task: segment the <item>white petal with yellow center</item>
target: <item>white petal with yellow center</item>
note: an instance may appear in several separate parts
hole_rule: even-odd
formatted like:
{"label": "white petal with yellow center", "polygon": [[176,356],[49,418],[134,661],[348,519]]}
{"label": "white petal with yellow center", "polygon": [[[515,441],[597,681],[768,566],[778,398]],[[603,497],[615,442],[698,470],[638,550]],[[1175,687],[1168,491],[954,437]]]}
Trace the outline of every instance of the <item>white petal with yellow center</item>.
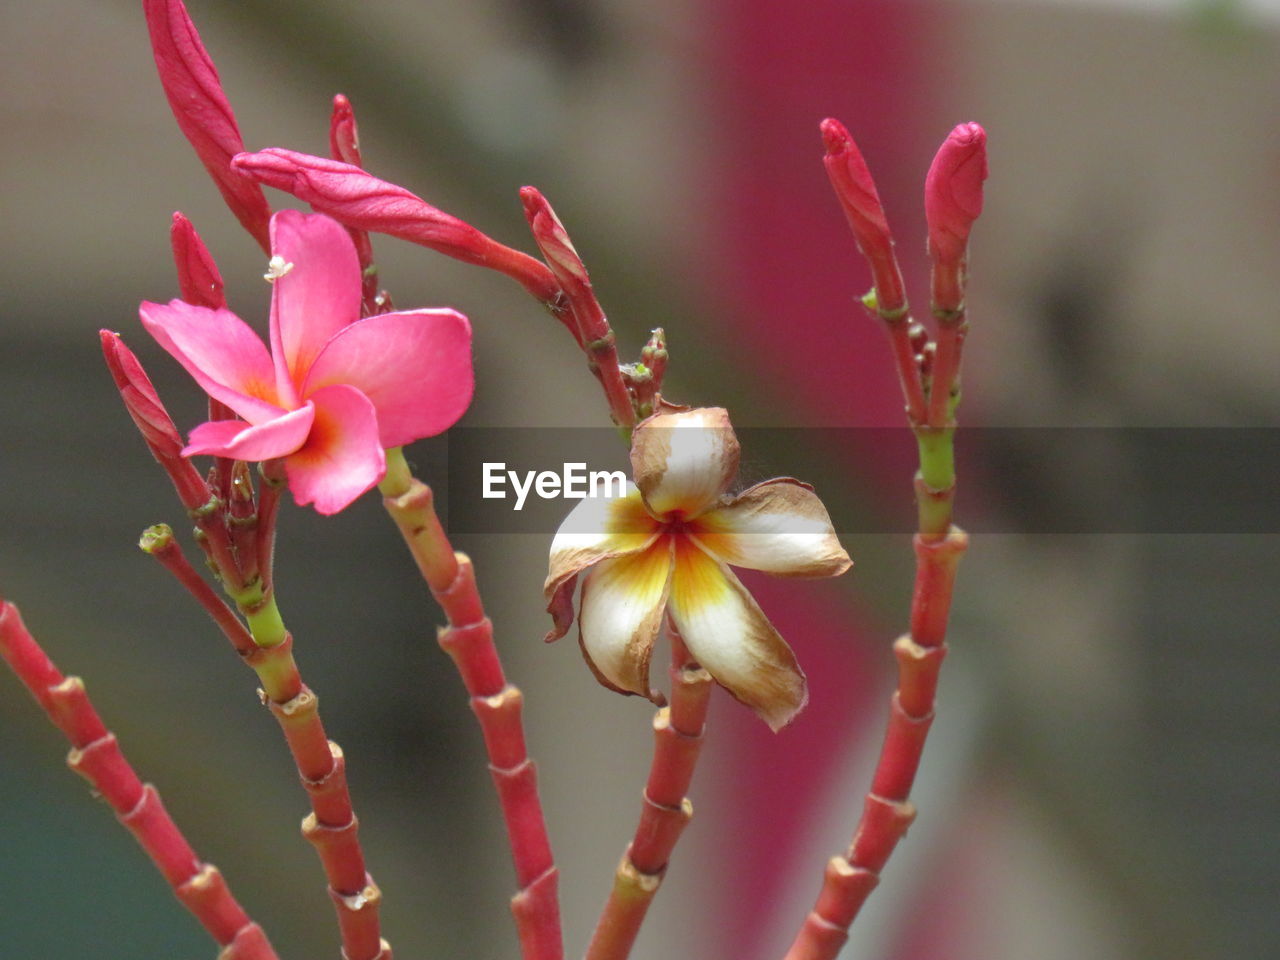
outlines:
{"label": "white petal with yellow center", "polygon": [[668,609],[693,658],[736,698],[753,709],[776,731],[790,721],[807,700],[806,680],[790,648],[778,634],[743,585],[726,566],[702,551],[689,538],[677,537]]}
{"label": "white petal with yellow center", "polygon": [[844,573],[852,564],[847,552],[841,547],[825,507],[810,486],[789,478],[779,478],[755,485],[745,491],[728,504],[707,512],[690,525],[689,532],[705,550],[729,564],[783,576],[806,577],[828,577]]}
{"label": "white petal with yellow center", "polygon": [[605,560],[591,569],[584,580],[580,604],[579,625],[583,651],[599,678],[618,691],[650,697],[649,663],[653,647],[662,623],[671,571],[671,538],[663,538],[642,552]]}
{"label": "white petal with yellow center", "polygon": [[659,414],[646,419],[633,432],[631,459],[635,481],[654,515],[664,519],[689,519],[697,516],[716,504],[728,488],[738,468],[739,446],[725,410],[721,408],[701,408],[682,412]]}
{"label": "white petal with yellow center", "polygon": [[565,634],[572,622],[571,594],[578,574],[591,565],[606,559],[638,552],[652,543],[659,533],[659,525],[646,511],[638,489],[629,483],[626,495],[620,498],[589,497],[581,501],[564,520],[552,543],[544,592],[556,624],[546,638],[551,641]]}

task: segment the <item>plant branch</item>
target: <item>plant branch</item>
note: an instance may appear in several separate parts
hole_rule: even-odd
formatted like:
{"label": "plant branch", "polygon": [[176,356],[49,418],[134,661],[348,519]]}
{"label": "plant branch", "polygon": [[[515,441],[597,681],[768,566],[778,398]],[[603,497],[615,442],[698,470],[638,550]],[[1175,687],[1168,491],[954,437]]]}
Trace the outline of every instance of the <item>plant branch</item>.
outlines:
{"label": "plant branch", "polygon": [[15,605],[0,602],[0,654],[53,722],[72,744],[67,765],[86,779],[111,806],[119,821],[132,833],[179,899],[222,949],[218,960],[279,960],[260,927],[249,919],[215,866],[200,861],[164,807],[154,786],[142,782],[123,754],[115,735],[107,729],[88,697],[83,681],[62,674],[27,630]]}
{"label": "plant branch", "polygon": [[625,960],[629,955],[651,903],[663,879],[672,851],[694,812],[687,795],[701,748],[712,683],[711,675],[692,661],[673,624],[667,621],[672,648],[670,705],[659,709],[654,720],[655,748],[636,832],[617,869],[612,888],[586,953],[586,960]]}
{"label": "plant branch", "polygon": [[[346,960],[391,960],[390,948],[380,935],[378,912],[381,894],[366,870],[345,774],[345,761],[340,747],[327,738],[318,710],[318,697],[304,684],[292,653],[292,638],[284,631],[282,641],[264,646],[261,628],[250,632],[187,562],[168,527],[160,524],[144,533],[140,546],[164,565],[213,617],[245,663],[254,670],[263,686],[259,693],[280,726],[313,809],[303,822],[302,833],[317,848],[338,920]],[[265,624],[271,638],[284,629],[277,614],[256,620],[250,614],[250,627]],[[235,599],[242,608],[253,609],[243,596]]]}
{"label": "plant branch", "polygon": [[511,904],[524,960],[563,960],[563,948],[558,899],[558,878],[537,790],[536,767],[527,753],[521,717],[522,693],[506,680],[494,641],[491,621],[485,615],[470,558],[453,550],[434,509],[432,490],[412,476],[401,449],[387,450],[387,474],[380,486],[384,506],[401,533],[427,585],[446,615],[448,626],[439,630],[438,641],[457,668],[484,736],[490,769],[505,821],[519,889]]}
{"label": "plant branch", "polygon": [[[975,123],[955,128],[935,160],[926,185],[926,213],[929,220],[935,315],[939,326],[935,353],[920,330],[921,348],[911,342],[913,330],[904,293],[889,305],[898,319],[886,315],[873,290],[863,305],[889,322],[899,374],[910,356],[915,379],[901,375],[910,424],[917,439],[920,467],[914,482],[919,528],[913,539],[916,562],[909,631],[892,645],[898,665],[898,686],[891,699],[884,742],[853,838],[845,853],[828,861],[817,902],[805,920],[784,960],[834,960],[847,939],[848,931],[896,846],[916,816],[909,798],[934,713],[939,671],[947,652],[946,633],[956,572],[969,540],[952,522],[956,480],[954,458],[955,411],[958,404],[961,348],[968,328],[964,309],[965,253],[970,227],[981,209],[981,182],[986,177],[985,135]],[[828,172],[878,284],[888,262],[897,273],[888,231],[869,173],[843,127],[827,120]]]}
{"label": "plant branch", "polygon": [[243,658],[263,683],[259,694],[280,726],[312,808],[302,825],[302,834],[315,847],[328,881],[328,891],[336,912],[345,960],[391,960],[391,947],[380,936],[379,908],[382,894],[367,871],[345,773],[345,760],[341,748],[327,737],[319,713],[319,698],[303,681],[292,653],[292,638],[286,633],[284,641],[272,646],[258,646]]}

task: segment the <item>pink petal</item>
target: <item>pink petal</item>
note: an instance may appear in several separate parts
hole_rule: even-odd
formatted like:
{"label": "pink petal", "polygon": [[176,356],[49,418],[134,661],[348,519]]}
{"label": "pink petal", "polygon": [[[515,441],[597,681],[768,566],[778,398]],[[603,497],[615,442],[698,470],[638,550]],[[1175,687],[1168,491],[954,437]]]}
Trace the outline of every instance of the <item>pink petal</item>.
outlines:
{"label": "pink petal", "polygon": [[286,381],[298,393],[315,358],[334,334],[360,317],[361,287],[360,270],[354,246],[347,231],[329,217],[285,210],[271,218],[271,256],[283,259],[286,271],[274,281],[270,324],[272,348],[281,395],[286,396]]}
{"label": "pink petal", "polygon": [[306,442],[316,416],[314,405],[308,405],[253,427],[239,420],[228,420],[205,422],[192,431],[189,444],[182,452],[187,456],[206,454],[253,462],[275,459],[294,453]]}
{"label": "pink petal", "polygon": [[279,417],[283,411],[277,403],[271,359],[258,335],[234,314],[225,309],[209,309],[174,300],[167,305],[145,302],[140,306],[140,317],[145,328],[196,380],[206,392],[252,423],[260,423]]}
{"label": "pink petal", "polygon": [[329,515],[340,511],[380,481],[385,473],[385,455],[379,439],[377,417],[373,404],[356,388],[345,385],[331,385],[316,391],[308,399],[315,408],[315,420],[305,445],[286,459],[285,464],[290,489],[299,505],[313,504],[318,512]]}
{"label": "pink petal", "polygon": [[382,447],[396,447],[443,432],[457,421],[472,399],[471,328],[465,316],[448,309],[393,313],[369,317],[346,327],[333,337],[316,359],[303,386],[303,397],[323,387],[341,382],[356,387],[376,406]]}

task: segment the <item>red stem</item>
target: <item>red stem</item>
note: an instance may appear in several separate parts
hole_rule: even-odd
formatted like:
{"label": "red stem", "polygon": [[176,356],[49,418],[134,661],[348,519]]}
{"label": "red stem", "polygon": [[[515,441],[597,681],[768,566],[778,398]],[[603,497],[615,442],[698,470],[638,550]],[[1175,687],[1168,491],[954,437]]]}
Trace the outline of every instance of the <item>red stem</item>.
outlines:
{"label": "red stem", "polygon": [[956,312],[939,314],[939,324],[936,355],[934,359],[929,394],[928,425],[936,427],[950,426],[951,412],[959,398],[959,376],[962,348],[968,327],[964,309],[960,308]]}
{"label": "red stem", "polygon": [[[866,305],[887,321],[911,424],[919,442],[922,468],[914,483],[920,525],[913,542],[916,562],[909,632],[893,644],[898,664],[898,686],[891,700],[885,739],[853,839],[845,854],[829,860],[816,904],[805,920],[784,960],[834,960],[846,940],[848,928],[879,879],[879,874],[916,814],[909,798],[933,716],[939,671],[947,650],[945,639],[957,567],[968,545],[967,535],[952,523],[955,482],[952,443],[955,407],[958,402],[961,349],[968,328],[962,304],[963,269],[955,273],[957,286],[935,310],[939,325],[937,346],[930,363],[930,383],[926,407],[905,299]],[[875,197],[865,165],[833,168],[834,159],[845,160],[856,148],[838,125],[828,130],[828,170],[856,235],[877,232],[882,240],[889,238],[887,224],[875,223],[873,232],[851,210],[846,198]],[[892,257],[892,241],[875,247],[859,235],[859,243],[879,283],[885,271],[885,256]],[[935,249],[934,292],[937,297],[939,276]],[[879,214],[878,200],[867,208]],[[862,178],[850,179],[849,169]]]}
{"label": "red stem", "polygon": [[209,585],[189,563],[173,535],[172,529],[165,524],[159,524],[148,529],[141,537],[140,546],[145,552],[159,561],[197,601],[212,618],[239,654],[245,657],[257,647],[248,630],[226,603]]}
{"label": "red stem", "polygon": [[152,527],[143,538],[142,547],[164,565],[213,617],[247,665],[254,669],[263,685],[262,696],[282,729],[313,811],[303,822],[302,833],[317,848],[337,914],[344,952],[347,960],[391,960],[390,947],[381,939],[378,912],[381,894],[367,871],[358,837],[358,822],[351,803],[341,748],[327,738],[318,710],[318,698],[302,681],[292,650],[291,637],[273,647],[258,647],[244,626],[186,560],[167,526]]}
{"label": "red stem", "polygon": [[261,577],[264,596],[271,596],[273,591],[273,568],[275,540],[279,505],[285,482],[283,463],[280,459],[261,462],[259,472],[262,479],[259,489],[257,535],[257,566]]}
{"label": "red stem", "polygon": [[262,697],[279,724],[313,808],[302,824],[303,836],[315,846],[329,885],[329,893],[336,910],[345,960],[391,960],[391,947],[380,936],[380,891],[367,872],[346,777],[343,754],[339,746],[327,738],[319,713],[317,695],[304,684],[292,653],[292,637],[273,647],[257,647],[243,658],[263,683]]}
{"label": "red stem", "polygon": [[506,680],[493,637],[492,623],[485,614],[469,557],[454,551],[434,511],[432,490],[408,474],[401,456],[382,485],[384,505],[399,528],[431,592],[447,616],[448,626],[439,630],[438,641],[457,667],[484,737],[490,769],[506,825],[519,890],[511,904],[524,960],[562,960],[564,955],[557,892],[558,876],[537,791],[536,768],[527,753],[521,717],[522,694]]}
{"label": "red stem", "polygon": [[586,269],[561,222],[547,200],[536,188],[527,186],[519,191],[534,239],[561,288],[578,328],[578,341],[586,354],[590,368],[602,385],[613,418],[620,426],[629,427],[635,424],[635,410],[621,372],[615,336],[595,295]]}
{"label": "red stem", "polygon": [[77,677],[65,677],[28,632],[15,605],[6,602],[0,605],[0,654],[72,746],[67,763],[109,803],[121,823],[133,834],[180,900],[221,948],[220,960],[277,960],[277,956],[259,927],[253,923],[231,893],[218,868],[200,861],[165,809],[154,786],[142,782],[124,756],[114,734],[108,731],[89,699],[82,681]]}
{"label": "red stem", "polygon": [[945,632],[956,570],[967,546],[968,536],[954,525],[943,539],[918,533],[914,539],[917,564],[911,619],[912,633],[900,637],[893,646],[899,669],[898,687],[891,700],[887,730],[869,792],[849,850],[829,862],[815,907],[808,916],[784,960],[834,960],[847,938],[847,930],[879,878],[879,874],[916,814],[909,797],[933,715],[939,670],[946,653]]}
{"label": "red stem", "polygon": [[650,905],[660,885],[674,847],[694,812],[687,795],[701,747],[712,684],[712,676],[693,662],[673,625],[669,625],[672,653],[670,705],[659,710],[654,720],[655,750],[636,831],[615,873],[614,883],[586,954],[586,960],[624,960],[630,953]]}

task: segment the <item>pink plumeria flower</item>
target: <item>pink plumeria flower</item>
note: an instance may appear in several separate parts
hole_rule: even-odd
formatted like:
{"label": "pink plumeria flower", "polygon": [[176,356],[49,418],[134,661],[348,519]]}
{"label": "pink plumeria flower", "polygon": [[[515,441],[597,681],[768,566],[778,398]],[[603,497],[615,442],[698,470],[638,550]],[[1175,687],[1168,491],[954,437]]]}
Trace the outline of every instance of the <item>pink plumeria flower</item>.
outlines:
{"label": "pink plumeria flower", "polygon": [[665,615],[670,617],[694,659],[737,699],[753,709],[775,730],[787,724],[807,701],[806,682],[796,658],[728,565],[795,577],[825,577],[843,574],[852,563],[838,541],[826,509],[808,485],[789,478],[770,479],[731,497],[726,494],[738,468],[739,445],[723,408],[656,413],[638,425],[633,434],[631,460],[635,481],[624,498],[586,498],[567,517],[553,541],[545,590],[555,625],[547,639],[563,637],[573,620],[572,596],[577,576],[586,570],[579,607],[580,646],[597,679],[615,691],[661,699],[649,686],[649,660]]}
{"label": "pink plumeria flower", "polygon": [[270,221],[272,299],[269,352],[257,334],[233,313],[173,300],[167,305],[145,302],[139,309],[144,326],[208,393],[244,419],[207,422],[193,430],[183,455],[205,454],[247,461],[283,459],[290,489],[299,505],[313,504],[321,514],[336,514],[380,481],[386,472],[384,450],[440,433],[455,423],[469,404],[473,388],[469,322],[449,308],[398,312],[360,319],[361,279],[355,249],[347,231],[328,217],[291,211],[278,212]]}

